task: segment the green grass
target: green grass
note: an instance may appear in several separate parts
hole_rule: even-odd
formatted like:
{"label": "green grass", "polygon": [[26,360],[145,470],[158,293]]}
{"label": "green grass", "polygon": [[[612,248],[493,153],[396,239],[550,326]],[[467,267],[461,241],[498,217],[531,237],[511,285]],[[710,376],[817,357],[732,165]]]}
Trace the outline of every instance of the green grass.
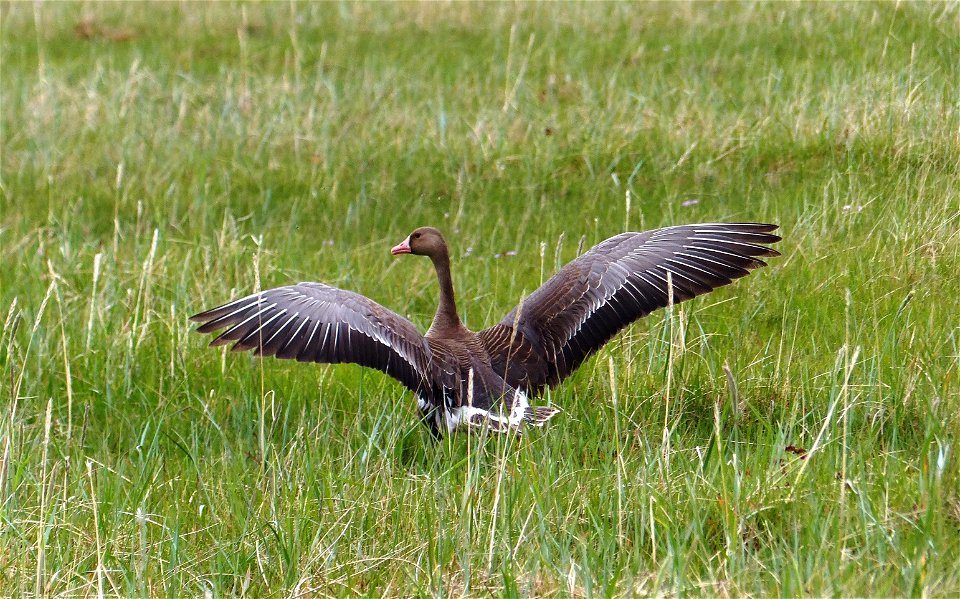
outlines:
{"label": "green grass", "polygon": [[[960,31],[957,4],[192,4],[2,4],[0,225],[0,595],[221,596],[410,595],[601,596],[645,594],[716,595],[960,595],[960,232]],[[375,371],[264,360],[208,349],[186,316],[239,294],[298,280],[321,280],[366,294],[426,328],[437,300],[433,272],[425,259],[393,259],[387,250],[418,224],[437,225],[451,240],[461,311],[473,329],[492,324],[578,250],[623,230],[709,220],[755,220],[781,223],[783,257],[737,284],[639,322],[587,363],[549,397],[564,409],[547,430],[515,440],[460,436],[434,444],[401,385]]]}

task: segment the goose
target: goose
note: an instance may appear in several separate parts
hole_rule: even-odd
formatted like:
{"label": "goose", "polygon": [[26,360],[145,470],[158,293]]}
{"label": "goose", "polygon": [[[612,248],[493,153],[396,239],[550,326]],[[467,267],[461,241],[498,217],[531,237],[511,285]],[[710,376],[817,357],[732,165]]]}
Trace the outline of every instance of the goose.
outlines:
{"label": "goose", "polygon": [[353,363],[382,370],[415,394],[422,419],[437,439],[456,430],[485,429],[499,432],[520,431],[522,425],[542,426],[560,410],[554,406],[532,406],[529,401],[561,382],[626,326],[657,309],[704,294],[767,264],[758,258],[781,255],[767,245],[778,242],[777,225],[756,223],[712,223],[679,225],[642,232],[625,232],[603,241],[565,266],[493,326],[474,333],[458,317],[447,244],[438,229],[421,226],[391,250],[392,255],[424,255],[432,260],[439,286],[439,302],[430,328],[422,335],[411,321],[360,294],[317,282],[302,282],[255,293],[192,316],[201,334],[225,330],[210,342],[211,347],[233,343],[232,351],[253,350],[254,355],[321,363]]}

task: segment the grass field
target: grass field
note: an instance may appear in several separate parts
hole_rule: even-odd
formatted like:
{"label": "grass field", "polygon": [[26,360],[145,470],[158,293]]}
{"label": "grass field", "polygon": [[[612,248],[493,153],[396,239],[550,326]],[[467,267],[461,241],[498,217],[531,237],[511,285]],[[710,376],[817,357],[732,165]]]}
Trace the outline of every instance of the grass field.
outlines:
{"label": "grass field", "polygon": [[[957,4],[196,4],[2,3],[0,244],[0,595],[289,596],[959,595],[960,591],[960,18]],[[388,249],[417,225],[433,224],[449,235],[462,316],[473,329],[492,324],[577,252],[621,230],[719,219],[780,223],[782,257],[735,285],[641,320],[548,397],[565,410],[547,428],[518,439],[459,436],[435,444],[400,384],[373,370],[268,361],[208,348],[186,320],[190,314],[256,288],[314,279],[364,293],[427,328],[438,293],[428,260],[390,257]]]}

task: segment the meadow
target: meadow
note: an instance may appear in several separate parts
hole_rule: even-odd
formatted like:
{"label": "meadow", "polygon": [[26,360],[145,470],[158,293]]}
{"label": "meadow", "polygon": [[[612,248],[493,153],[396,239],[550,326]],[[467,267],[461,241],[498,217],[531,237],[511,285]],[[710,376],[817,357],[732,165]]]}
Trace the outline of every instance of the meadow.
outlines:
{"label": "meadow", "polygon": [[[958,596],[960,589],[960,15],[957,3],[352,4],[354,3],[3,3],[0,12],[0,596],[468,596],[547,597],[805,595]],[[618,232],[707,220],[780,223],[782,257],[732,286],[653,314],[629,328],[544,399],[564,410],[545,428],[517,437],[461,435],[434,442],[402,385],[374,370],[262,360],[207,347],[187,316],[255,289],[314,279],[363,293],[427,329],[438,293],[428,260],[392,257],[388,250],[418,225],[436,225],[449,237],[462,319],[475,330],[492,324],[577,253]]]}

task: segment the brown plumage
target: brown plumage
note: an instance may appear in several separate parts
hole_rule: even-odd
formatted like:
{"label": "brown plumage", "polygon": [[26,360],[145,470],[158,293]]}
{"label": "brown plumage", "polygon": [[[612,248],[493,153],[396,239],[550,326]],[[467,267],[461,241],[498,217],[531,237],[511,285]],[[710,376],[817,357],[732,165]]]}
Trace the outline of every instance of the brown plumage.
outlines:
{"label": "brown plumage", "polygon": [[498,431],[515,430],[523,422],[541,425],[558,411],[553,407],[530,407],[527,398],[559,383],[624,327],[656,309],[709,292],[766,264],[757,257],[780,255],[766,245],[779,241],[774,225],[748,223],[683,225],[638,233],[623,233],[604,241],[564,267],[493,327],[475,333],[464,327],[457,313],[447,246],[439,230],[422,226],[391,250],[395,254],[408,253],[429,256],[435,268],[441,293],[431,328],[422,336],[411,322],[364,296],[320,283],[300,283],[254,294],[190,317],[202,323],[197,332],[206,333],[228,328],[210,343],[215,346],[233,342],[233,351],[253,350],[258,355],[325,363],[351,362],[378,369],[395,378],[416,394],[421,412],[436,436],[466,426],[484,426]]}

